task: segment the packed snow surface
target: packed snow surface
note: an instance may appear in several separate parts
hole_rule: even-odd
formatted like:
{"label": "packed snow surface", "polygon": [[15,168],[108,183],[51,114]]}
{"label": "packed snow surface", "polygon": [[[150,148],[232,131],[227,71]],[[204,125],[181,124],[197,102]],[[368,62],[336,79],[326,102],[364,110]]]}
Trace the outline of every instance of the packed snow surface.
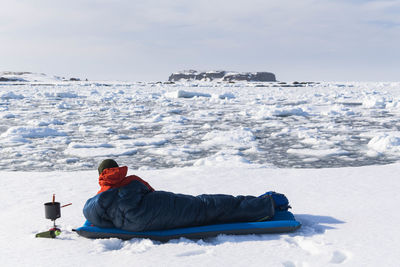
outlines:
{"label": "packed snow surface", "polygon": [[206,165],[212,164],[213,159],[235,160],[251,164],[291,168],[311,168],[361,166],[398,162],[400,155],[400,144],[398,130],[400,126],[400,83],[316,83],[301,87],[279,87],[280,83],[221,83],[193,82],[172,84],[158,83],[105,83],[85,82],[31,83],[11,85],[0,82],[0,167],[4,170],[33,170],[40,171],[63,170],[91,170],[103,157],[113,157],[121,159],[134,168],[153,169]]}
{"label": "packed snow surface", "polygon": [[[308,169],[253,168],[233,162],[226,163],[222,166],[192,167],[139,171],[130,169],[129,173],[138,175],[149,182],[156,189],[188,194],[219,193],[238,195],[259,195],[269,190],[284,192],[289,199],[295,218],[303,224],[297,232],[286,234],[247,235],[236,236],[222,235],[204,240],[175,239],[164,244],[146,239],[135,239],[124,241],[117,239],[91,240],[78,236],[72,229],[81,226],[85,220],[81,212],[85,201],[99,190],[97,171],[58,172],[0,172],[2,179],[0,198],[2,205],[0,231],[0,249],[2,256],[2,266],[210,266],[378,266],[398,266],[398,249],[400,245],[399,213],[395,204],[400,203],[400,182],[398,178],[400,164],[359,167]],[[63,232],[57,239],[38,239],[34,237],[37,232],[48,230],[52,225],[51,221],[45,219],[43,203],[51,201],[53,192],[62,205],[72,202],[72,206],[61,208],[61,217],[56,222]]]}

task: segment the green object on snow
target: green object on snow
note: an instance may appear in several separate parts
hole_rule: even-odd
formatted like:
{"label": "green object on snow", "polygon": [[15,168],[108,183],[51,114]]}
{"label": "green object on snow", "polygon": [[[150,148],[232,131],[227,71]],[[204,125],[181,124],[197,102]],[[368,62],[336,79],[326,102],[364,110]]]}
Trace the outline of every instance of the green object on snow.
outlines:
{"label": "green object on snow", "polygon": [[38,238],[57,238],[55,237],[61,234],[61,231],[58,229],[51,229],[51,230],[39,233],[37,233],[35,237]]}

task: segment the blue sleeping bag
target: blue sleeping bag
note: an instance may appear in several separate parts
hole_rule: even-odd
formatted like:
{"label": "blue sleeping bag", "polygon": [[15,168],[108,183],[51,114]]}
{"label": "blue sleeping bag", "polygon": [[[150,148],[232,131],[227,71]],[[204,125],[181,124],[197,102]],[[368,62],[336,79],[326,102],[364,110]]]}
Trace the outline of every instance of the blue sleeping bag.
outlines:
{"label": "blue sleeping bag", "polygon": [[103,192],[87,200],[83,210],[84,215],[86,219],[96,226],[103,228],[116,228],[127,231],[140,232],[146,231],[171,229],[216,224],[243,222],[252,222],[268,220],[274,217],[276,206],[274,198],[280,194],[270,195],[268,193],[258,197],[252,196],[235,196],[219,194],[205,194],[197,196],[178,194],[162,191],[152,191],[146,185],[139,181],[132,181],[127,185],[117,188],[113,188]]}
{"label": "blue sleeping bag", "polygon": [[268,192],[258,197],[251,196],[207,195],[193,196],[160,191],[151,191],[139,181],[134,181],[127,185],[119,188],[110,189],[95,196],[87,201],[84,208],[84,214],[87,220],[84,226],[74,230],[80,235],[89,238],[109,238],[113,237],[122,239],[141,238],[148,238],[160,241],[165,241],[182,237],[193,239],[199,239],[211,237],[221,234],[261,234],[291,232],[297,230],[301,225],[288,210],[290,206],[285,195],[273,192]]}

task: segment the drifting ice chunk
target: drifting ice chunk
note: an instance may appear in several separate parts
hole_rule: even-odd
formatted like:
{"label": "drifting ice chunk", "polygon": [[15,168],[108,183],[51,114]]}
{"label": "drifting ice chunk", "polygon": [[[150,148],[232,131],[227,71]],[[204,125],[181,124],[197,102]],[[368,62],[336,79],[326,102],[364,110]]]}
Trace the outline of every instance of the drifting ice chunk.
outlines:
{"label": "drifting ice chunk", "polygon": [[1,99],[7,99],[5,100],[12,99],[22,99],[25,97],[22,95],[18,95],[12,92],[7,92],[9,93],[5,93],[0,96]]}
{"label": "drifting ice chunk", "polygon": [[384,134],[376,136],[371,139],[368,144],[368,148],[377,152],[382,153],[400,153],[400,137],[393,134],[385,133]]}
{"label": "drifting ice chunk", "polygon": [[39,128],[33,127],[10,127],[5,133],[1,134],[1,137],[12,137],[33,138],[42,138],[54,136],[66,136],[67,134],[63,132],[58,131],[54,129],[46,127],[37,127]]}
{"label": "drifting ice chunk", "polygon": [[202,97],[211,97],[211,95],[206,93],[195,92],[191,92],[180,90],[172,92],[171,92],[164,94],[168,97],[173,98],[185,98]]}

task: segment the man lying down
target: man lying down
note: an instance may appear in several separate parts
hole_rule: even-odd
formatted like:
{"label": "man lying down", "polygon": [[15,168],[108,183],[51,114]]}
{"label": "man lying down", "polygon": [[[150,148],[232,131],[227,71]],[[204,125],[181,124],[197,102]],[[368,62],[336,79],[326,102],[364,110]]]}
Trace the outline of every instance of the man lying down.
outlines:
{"label": "man lying down", "polygon": [[145,181],[134,175],[127,176],[128,167],[119,167],[116,161],[111,159],[106,159],[98,166],[100,190],[97,195],[87,200],[83,210],[84,215],[93,225],[104,228],[117,228],[128,231],[138,231],[161,230],[223,223],[242,222],[253,222],[270,220],[274,216],[276,207],[274,199],[274,193],[269,192],[259,197],[251,196],[236,196],[220,194],[206,194],[195,196],[155,190]]}

